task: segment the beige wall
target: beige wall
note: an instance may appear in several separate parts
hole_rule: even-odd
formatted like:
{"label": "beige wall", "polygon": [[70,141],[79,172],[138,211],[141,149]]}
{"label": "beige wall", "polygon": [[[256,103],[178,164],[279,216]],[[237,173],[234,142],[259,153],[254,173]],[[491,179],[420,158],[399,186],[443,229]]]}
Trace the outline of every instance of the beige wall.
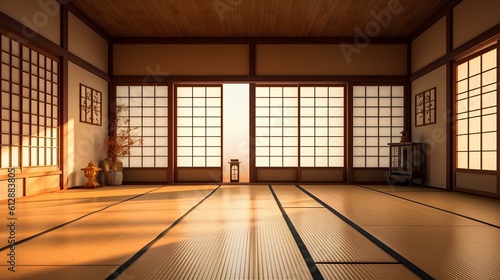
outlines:
{"label": "beige wall", "polygon": [[113,66],[114,75],[135,75],[144,76],[163,75],[249,75],[249,54],[247,45],[231,45],[227,44],[221,45],[213,44],[209,45],[197,44],[159,45],[143,44],[124,44],[122,45],[114,45]]}
{"label": "beige wall", "polygon": [[300,44],[292,45],[270,45],[258,45],[256,51],[256,66],[258,75],[374,75],[378,76],[383,75],[406,75],[407,69],[407,49],[406,45],[379,45],[373,44],[363,47],[359,47],[355,45],[335,45],[331,44],[315,45]]}
{"label": "beige wall", "polygon": [[[60,44],[60,12],[58,1],[23,0],[22,1],[4,0],[0,0],[0,11],[4,13],[31,29],[58,45]],[[30,32],[27,28],[23,28],[23,38],[27,41],[34,37],[34,33]]]}
{"label": "beige wall", "polygon": [[[256,69],[257,75],[406,75],[407,67],[407,45],[367,45],[361,49],[352,44],[349,48],[356,48],[356,52],[346,54],[339,45],[324,44],[314,45],[293,44],[289,45],[277,44],[265,44],[256,46]],[[114,75],[249,75],[249,54],[247,45],[144,45],[125,44],[114,46]]]}
{"label": "beige wall", "polygon": [[[441,188],[446,188],[446,166],[447,162],[446,155],[446,124],[447,120],[446,101],[446,66],[443,66],[414,81],[411,86],[412,97],[412,107],[411,111],[412,125],[412,141],[425,143],[427,152],[426,185]],[[415,127],[415,95],[422,92],[430,89],[436,87],[436,123],[430,125]]]}
{"label": "beige wall", "polygon": [[69,38],[68,45],[69,51],[83,59],[104,72],[108,72],[108,44],[106,40],[99,35],[75,16],[69,12],[68,21],[68,28]]}
{"label": "beige wall", "polygon": [[412,42],[412,52],[411,56],[412,60],[412,71],[413,73],[431,63],[446,54],[446,17],[444,17],[436,23],[417,38]]}
{"label": "beige wall", "polygon": [[456,48],[498,24],[500,24],[500,1],[496,0],[463,0],[454,10],[453,27],[454,25],[453,44],[454,48]]}
{"label": "beige wall", "polygon": [[[69,71],[68,75],[69,87],[69,94],[68,101],[69,105],[68,122],[68,144],[69,148],[68,155],[68,163],[69,187],[79,186],[83,185],[86,181],[80,168],[86,167],[89,161],[92,160],[97,164],[106,157],[103,141],[106,134],[107,136],[107,113],[108,83],[73,63],[69,63]],[[80,83],[102,92],[102,125],[98,126],[81,123],[79,113]]]}

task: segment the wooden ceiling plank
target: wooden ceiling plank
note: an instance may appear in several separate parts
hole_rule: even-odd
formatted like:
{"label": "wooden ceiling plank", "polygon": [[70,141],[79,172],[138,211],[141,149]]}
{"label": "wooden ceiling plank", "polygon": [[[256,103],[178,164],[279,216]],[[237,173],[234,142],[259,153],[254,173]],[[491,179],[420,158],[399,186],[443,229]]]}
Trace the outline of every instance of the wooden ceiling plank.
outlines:
{"label": "wooden ceiling plank", "polygon": [[[404,0],[395,1],[387,0],[257,0],[250,1],[240,0],[130,0],[126,1],[114,0],[72,0],[72,4],[77,7],[112,37],[233,37],[357,37],[360,31],[369,32],[381,37],[409,37],[420,26],[424,25],[432,16],[446,5],[448,1],[422,0],[418,1]],[[376,15],[387,15],[389,5],[400,3],[396,14],[391,14],[387,26],[377,21]]]}

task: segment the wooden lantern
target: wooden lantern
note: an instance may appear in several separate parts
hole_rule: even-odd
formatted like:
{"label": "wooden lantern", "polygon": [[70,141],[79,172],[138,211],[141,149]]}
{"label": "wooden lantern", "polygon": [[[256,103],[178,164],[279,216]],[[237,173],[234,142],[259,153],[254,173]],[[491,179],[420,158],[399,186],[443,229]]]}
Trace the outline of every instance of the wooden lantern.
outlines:
{"label": "wooden lantern", "polygon": [[239,182],[239,165],[240,163],[238,159],[231,159],[230,163],[229,161],[230,167],[230,182]]}
{"label": "wooden lantern", "polygon": [[101,169],[101,168],[95,166],[95,165],[91,159],[87,167],[80,169],[83,171],[84,175],[87,178],[87,182],[81,187],[86,188],[96,188],[100,186],[100,184],[95,180],[98,173]]}

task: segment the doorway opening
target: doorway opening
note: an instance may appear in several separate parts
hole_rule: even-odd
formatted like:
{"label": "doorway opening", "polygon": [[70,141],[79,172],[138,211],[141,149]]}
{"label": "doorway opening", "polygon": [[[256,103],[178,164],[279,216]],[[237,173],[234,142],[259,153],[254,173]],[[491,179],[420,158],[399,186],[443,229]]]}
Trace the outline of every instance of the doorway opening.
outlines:
{"label": "doorway opening", "polygon": [[223,142],[223,182],[231,182],[231,173],[229,162],[233,159],[238,159],[240,163],[239,166],[239,182],[248,183],[250,171],[249,164],[250,123],[249,110],[250,103],[249,94],[250,84],[224,84],[223,87]]}

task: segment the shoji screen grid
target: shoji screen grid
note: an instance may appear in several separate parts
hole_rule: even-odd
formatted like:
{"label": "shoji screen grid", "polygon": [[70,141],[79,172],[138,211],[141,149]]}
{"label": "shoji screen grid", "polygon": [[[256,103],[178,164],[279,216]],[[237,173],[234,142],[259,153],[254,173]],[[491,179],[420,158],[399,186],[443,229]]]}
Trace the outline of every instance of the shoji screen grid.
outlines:
{"label": "shoji screen grid", "polygon": [[388,143],[395,142],[400,142],[401,131],[404,129],[404,86],[353,86],[353,167],[358,168],[385,168],[389,167],[389,148]]}
{"label": "shoji screen grid", "polygon": [[[176,86],[177,118],[177,167],[221,167],[222,162],[222,87],[218,85],[216,86]],[[231,116],[236,118],[238,116]]]}

